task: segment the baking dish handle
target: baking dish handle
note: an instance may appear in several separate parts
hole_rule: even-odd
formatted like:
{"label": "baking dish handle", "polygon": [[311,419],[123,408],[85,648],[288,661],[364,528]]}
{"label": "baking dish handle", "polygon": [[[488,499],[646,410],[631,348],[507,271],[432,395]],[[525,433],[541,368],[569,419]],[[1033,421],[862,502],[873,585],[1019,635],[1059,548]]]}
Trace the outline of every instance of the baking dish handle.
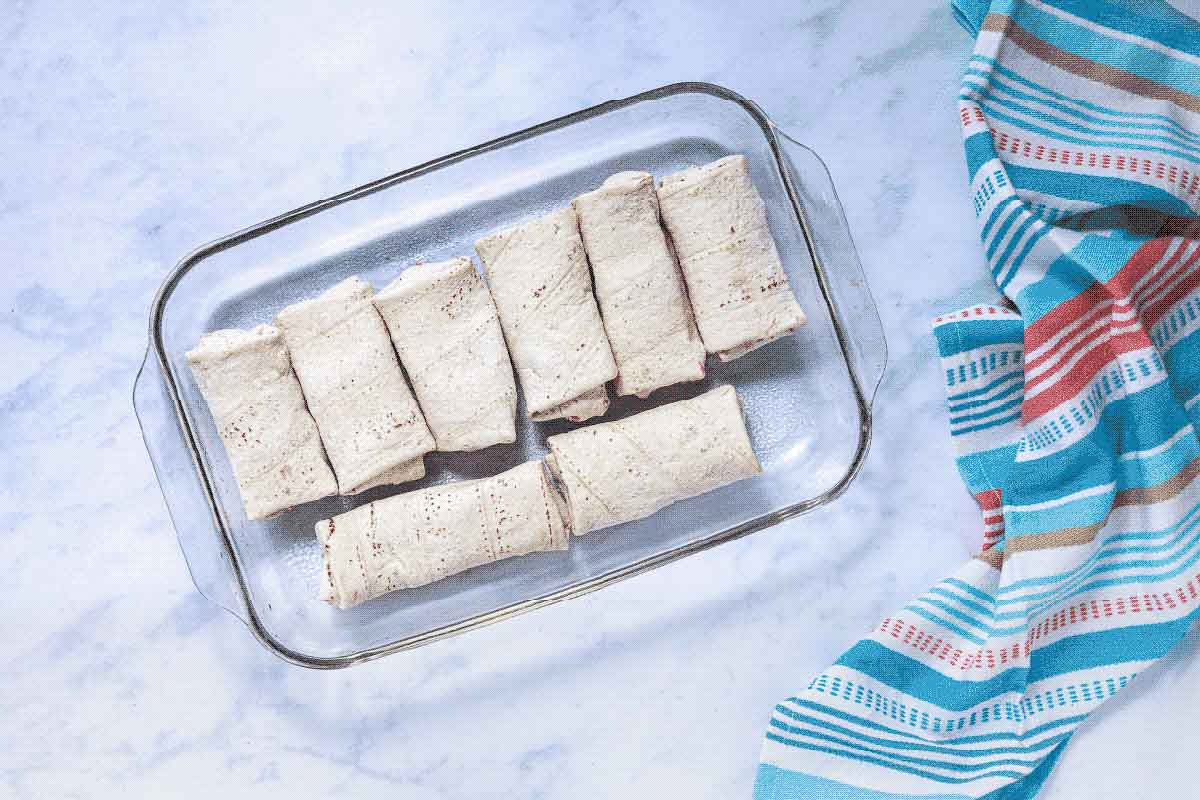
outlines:
{"label": "baking dish handle", "polygon": [[209,503],[168,393],[158,360],[148,352],[135,381],[133,397],[135,413],[186,563],[197,590],[208,599],[246,621],[248,616],[229,555],[213,530],[214,513]]}
{"label": "baking dish handle", "polygon": [[848,227],[843,209],[826,166],[814,151],[798,142],[777,126],[772,125],[788,173],[785,177],[800,204],[801,220],[814,257],[822,269],[818,271],[825,289],[831,296],[833,311],[842,330],[846,351],[867,402],[872,404],[884,373],[887,360],[887,349],[882,324]]}

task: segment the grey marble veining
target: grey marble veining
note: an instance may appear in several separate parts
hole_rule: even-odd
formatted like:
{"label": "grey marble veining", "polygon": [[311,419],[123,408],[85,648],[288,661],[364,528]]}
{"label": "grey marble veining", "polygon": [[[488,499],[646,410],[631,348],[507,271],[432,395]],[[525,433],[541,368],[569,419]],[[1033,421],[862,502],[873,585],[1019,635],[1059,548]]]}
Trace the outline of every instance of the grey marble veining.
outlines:
{"label": "grey marble veining", "polygon": [[[967,196],[954,98],[971,45],[942,0],[714,4],[606,2],[542,4],[376,3],[301,9],[297,4],[7,4],[0,16],[0,408],[0,541],[6,554],[0,690],[0,795],[17,798],[132,797],[745,797],[752,783],[762,729],[774,702],[800,686],[878,619],[967,558],[981,537],[978,514],[954,470],[928,319],[940,311],[991,296]],[[677,80],[713,80],[747,95],[826,160],[837,184],[887,331],[891,360],[876,408],[876,437],[867,465],[851,490],[829,508],[586,597],[410,653],[331,674],[290,667],[263,650],[236,619],[202,600],[189,580],[133,417],[129,391],[144,351],[147,306],[163,275],[188,249],[260,219],[449,151],[598,102]],[[1191,778],[1183,753],[1199,747],[1196,637],[1080,730],[1045,795],[1062,799],[1170,795]]]}

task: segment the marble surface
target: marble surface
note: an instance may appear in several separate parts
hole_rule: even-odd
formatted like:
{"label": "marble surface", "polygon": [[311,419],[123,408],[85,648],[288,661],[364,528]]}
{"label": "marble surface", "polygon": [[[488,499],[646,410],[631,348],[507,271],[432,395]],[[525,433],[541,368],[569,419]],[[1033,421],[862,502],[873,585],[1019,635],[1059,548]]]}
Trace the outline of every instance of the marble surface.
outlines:
{"label": "marble surface", "polygon": [[[886,613],[968,558],[981,536],[977,512],[954,471],[928,317],[990,295],[968,201],[954,103],[970,44],[942,0],[884,4],[859,0],[718,4],[603,2],[510,5],[498,15],[489,3],[366,3],[350,14],[330,6],[210,4],[34,4],[10,0],[0,15],[0,347],[0,539],[5,555],[0,692],[0,796],[19,798],[132,797],[746,797],[768,711]],[[287,665],[263,649],[234,617],[207,603],[192,587],[133,418],[129,392],[144,350],[147,307],[163,275],[192,247],[273,214],[454,149],[592,104],[688,78],[722,83],[750,97],[825,158],[839,187],[886,328],[892,357],[877,407],[876,438],[864,471],[846,496],[824,510],[572,602],[415,651],[339,672],[314,672]],[[1196,636],[1082,728],[1044,794],[1062,800],[1176,795],[1195,778],[1183,754],[1200,748],[1200,661]]]}

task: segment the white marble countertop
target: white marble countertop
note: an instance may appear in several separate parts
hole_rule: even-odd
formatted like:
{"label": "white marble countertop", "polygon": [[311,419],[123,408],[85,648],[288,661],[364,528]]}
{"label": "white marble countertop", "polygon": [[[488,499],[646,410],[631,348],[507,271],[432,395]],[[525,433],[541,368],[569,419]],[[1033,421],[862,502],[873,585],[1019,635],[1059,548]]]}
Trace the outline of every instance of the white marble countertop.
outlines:
{"label": "white marble countertop", "polygon": [[[439,12],[420,2],[356,4],[357,12],[187,2],[143,13],[126,4],[9,4],[0,19],[0,377],[0,514],[5,573],[0,690],[0,796],[21,798],[126,797],[747,797],[768,711],[889,611],[969,557],[980,538],[979,515],[954,470],[928,318],[990,294],[966,191],[954,98],[971,45],[942,1],[797,0],[715,6],[617,1],[513,6],[495,15],[489,3],[460,2]],[[712,80],[747,95],[825,158],[837,183],[885,325],[892,357],[877,407],[875,441],[864,471],[845,497],[821,511],[575,601],[415,651],[343,671],[317,672],[289,666],[265,651],[234,617],[207,603],[191,585],[132,413],[130,389],[144,350],[147,307],[163,275],[189,249],[234,229],[431,157],[598,102],[678,80]],[[1083,727],[1044,794],[1058,800],[1174,796],[1195,781],[1186,753],[1199,748],[1196,636]]]}

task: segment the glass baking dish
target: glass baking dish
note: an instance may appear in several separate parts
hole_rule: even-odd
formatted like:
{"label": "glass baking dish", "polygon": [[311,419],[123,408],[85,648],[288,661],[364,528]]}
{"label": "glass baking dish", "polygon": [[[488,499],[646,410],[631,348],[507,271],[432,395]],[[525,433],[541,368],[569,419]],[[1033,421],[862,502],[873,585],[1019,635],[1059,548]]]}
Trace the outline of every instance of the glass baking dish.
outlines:
{"label": "glass baking dish", "polygon": [[[203,246],[183,259],[166,279],[151,308],[148,351],[134,388],[135,410],[185,557],[198,591],[243,620],[262,643],[287,661],[316,668],[342,667],[414,646],[581,594],[796,516],[837,498],[861,467],[871,436],[871,403],[887,359],[882,329],[828,172],[813,152],[784,135],[757,106],[724,87],[684,82],[603,104],[452,154],[310,204]],[[574,538],[568,552],[542,553],[491,564],[419,589],[397,592],[343,612],[316,600],[321,555],[313,531],[315,521],[402,490],[386,486],[353,498],[333,497],[254,523],[244,518],[235,480],[209,413],[183,358],[206,331],[270,322],[278,310],[356,273],[380,288],[413,261],[474,254],[472,244],[484,234],[558,208],[620,170],[641,169],[659,176],[735,153],[746,154],[786,270],[810,322],[797,333],[725,365],[710,357],[706,381],[657,392],[648,400],[620,398],[605,419],[617,418],[722,384],[735,384],[743,400],[750,436],[764,468],[763,475],[681,503],[649,518]],[[571,427],[565,422],[531,424],[520,408],[517,443],[474,453],[430,454],[426,480],[403,488],[491,475],[546,453],[546,436]]]}

